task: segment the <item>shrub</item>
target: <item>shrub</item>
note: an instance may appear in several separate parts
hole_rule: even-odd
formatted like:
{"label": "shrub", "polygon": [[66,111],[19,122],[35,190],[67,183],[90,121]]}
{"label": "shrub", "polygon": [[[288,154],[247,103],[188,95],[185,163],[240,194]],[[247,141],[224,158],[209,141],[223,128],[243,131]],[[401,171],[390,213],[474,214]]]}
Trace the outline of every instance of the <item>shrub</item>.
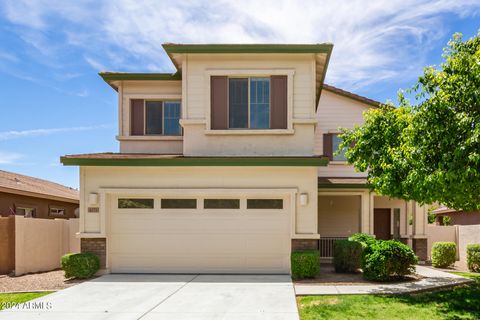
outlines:
{"label": "shrub", "polygon": [[434,242],[432,248],[432,266],[442,268],[448,267],[454,264],[456,259],[456,244],[453,242]]}
{"label": "shrub", "polygon": [[361,243],[364,248],[365,248],[372,244],[376,241],[375,237],[372,236],[368,234],[362,233],[357,233],[350,236],[348,240],[353,241],[355,241]]}
{"label": "shrub", "polygon": [[362,266],[364,278],[375,281],[385,281],[402,278],[407,275],[414,273],[415,269],[415,265],[418,261],[418,259],[411,248],[406,245],[395,240],[376,240],[364,250],[362,261]]}
{"label": "shrub", "polygon": [[291,264],[292,276],[294,279],[313,278],[319,273],[320,269],[320,256],[318,251],[299,251],[291,253]]}
{"label": "shrub", "polygon": [[336,272],[343,273],[352,273],[357,271],[361,266],[361,259],[362,255],[363,247],[361,243],[356,241],[342,240],[338,240],[334,242],[333,251],[333,261]]}
{"label": "shrub", "polygon": [[473,272],[480,272],[480,244],[470,244],[468,245],[467,246],[467,261],[468,269]]}
{"label": "shrub", "polygon": [[65,273],[65,278],[73,278],[84,279],[92,277],[99,269],[100,265],[99,258],[95,254],[91,253],[71,253],[64,255],[61,259],[61,266]]}

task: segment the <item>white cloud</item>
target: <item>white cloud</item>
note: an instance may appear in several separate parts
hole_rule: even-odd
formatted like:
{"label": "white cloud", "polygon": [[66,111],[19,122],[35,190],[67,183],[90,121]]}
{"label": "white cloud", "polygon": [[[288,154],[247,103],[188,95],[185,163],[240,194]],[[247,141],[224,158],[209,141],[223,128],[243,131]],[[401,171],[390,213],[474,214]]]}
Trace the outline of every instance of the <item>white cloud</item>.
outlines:
{"label": "white cloud", "polygon": [[14,164],[16,161],[24,157],[23,156],[23,155],[18,153],[10,152],[0,151],[0,165]]}
{"label": "white cloud", "polygon": [[0,132],[0,141],[12,140],[13,139],[38,136],[42,136],[54,134],[71,132],[82,131],[87,131],[100,129],[104,129],[112,127],[111,125],[99,125],[97,126],[85,126],[73,127],[57,128],[37,129],[17,131],[8,131]]}
{"label": "white cloud", "polygon": [[[5,2],[4,11],[9,21],[34,33],[23,31],[23,38],[43,54],[60,55],[64,51],[55,44],[49,47],[49,38],[40,36],[47,31],[59,32],[65,39],[62,45],[82,50],[84,61],[97,70],[146,71],[172,71],[172,66],[160,45],[165,42],[206,43],[302,43],[331,42],[335,45],[327,77],[328,82],[352,89],[397,79],[414,78],[425,62],[432,44],[450,32],[445,26],[447,16],[471,17],[480,14],[480,2],[473,0],[458,1],[454,0],[431,0],[325,1],[306,0],[302,1],[273,0],[267,1],[248,0],[200,1],[163,1],[109,0],[102,2],[81,2],[12,0]],[[59,20],[62,24],[62,30],[56,30]]]}

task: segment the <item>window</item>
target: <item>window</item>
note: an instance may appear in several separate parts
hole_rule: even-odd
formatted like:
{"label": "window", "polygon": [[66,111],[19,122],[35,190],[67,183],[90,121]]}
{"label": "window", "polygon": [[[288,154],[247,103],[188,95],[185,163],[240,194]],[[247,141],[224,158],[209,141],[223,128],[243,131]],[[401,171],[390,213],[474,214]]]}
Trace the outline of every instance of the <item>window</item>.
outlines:
{"label": "window", "polygon": [[196,209],[197,207],[197,200],[195,199],[161,199],[161,205],[162,209]]}
{"label": "window", "polygon": [[228,96],[229,110],[229,128],[234,129],[266,129],[270,128],[270,78],[261,78],[230,78],[228,87],[229,92]]}
{"label": "window", "polygon": [[281,199],[247,199],[247,209],[283,209],[283,200]]}
{"label": "window", "polygon": [[17,215],[21,215],[27,217],[34,217],[35,215],[35,210],[34,208],[24,207],[16,207],[15,210],[15,214]]}
{"label": "window", "polygon": [[131,99],[131,135],[154,135],[177,136],[183,134],[179,123],[181,111],[181,105],[180,101],[165,101],[153,100]]}
{"label": "window", "polygon": [[341,137],[340,139],[339,134],[332,134],[332,144],[333,154],[332,159],[335,161],[346,161],[345,154],[345,150],[341,150],[343,151],[339,154],[337,154],[337,150],[339,150],[339,146],[341,142]]}
{"label": "window", "polygon": [[204,199],[204,208],[207,209],[239,209],[240,207],[240,200],[238,199]]}
{"label": "window", "polygon": [[50,207],[49,212],[50,215],[57,216],[64,216],[66,211],[64,208],[52,207]]}
{"label": "window", "polygon": [[152,199],[127,198],[121,198],[119,199],[118,200],[118,208],[121,209],[153,209],[154,207],[154,200]]}
{"label": "window", "polygon": [[179,124],[180,116],[180,102],[169,101],[164,103],[164,135],[181,135],[181,129]]}
{"label": "window", "polygon": [[162,127],[163,129],[162,112],[162,101],[145,101],[145,135],[161,135],[163,132]]}

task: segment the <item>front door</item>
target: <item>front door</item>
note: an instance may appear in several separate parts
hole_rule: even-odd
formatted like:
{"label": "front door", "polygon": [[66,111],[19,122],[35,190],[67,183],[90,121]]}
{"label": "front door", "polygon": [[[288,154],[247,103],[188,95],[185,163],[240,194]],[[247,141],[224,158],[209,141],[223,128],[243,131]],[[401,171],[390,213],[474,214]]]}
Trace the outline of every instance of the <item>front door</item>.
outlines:
{"label": "front door", "polygon": [[383,240],[387,240],[391,239],[391,231],[390,233],[391,225],[391,216],[390,211],[392,211],[388,208],[384,209],[379,209],[375,208],[374,211],[374,233],[377,239]]}

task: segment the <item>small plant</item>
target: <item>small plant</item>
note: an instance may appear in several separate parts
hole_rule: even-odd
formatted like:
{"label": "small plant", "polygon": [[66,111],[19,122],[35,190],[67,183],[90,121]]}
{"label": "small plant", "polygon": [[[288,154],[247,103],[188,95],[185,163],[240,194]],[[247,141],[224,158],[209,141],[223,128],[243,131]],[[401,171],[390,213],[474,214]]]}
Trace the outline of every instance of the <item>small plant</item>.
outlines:
{"label": "small plant", "polygon": [[99,259],[95,254],[91,253],[70,253],[62,256],[61,261],[61,266],[65,273],[65,278],[73,278],[84,279],[91,278],[98,271],[100,267],[100,263]]}
{"label": "small plant", "polygon": [[362,259],[362,266],[364,278],[375,281],[387,281],[402,278],[407,275],[414,273],[418,259],[411,248],[406,245],[395,240],[377,240],[367,247],[364,251]]}
{"label": "small plant", "polygon": [[357,233],[350,236],[348,240],[353,241],[355,241],[361,243],[364,248],[365,248],[374,243],[375,243],[376,240],[374,236],[368,234],[362,233]]}
{"label": "small plant", "polygon": [[335,240],[333,248],[333,260],[335,271],[339,273],[352,273],[357,272],[361,265],[361,259],[362,255],[363,247],[361,243],[356,241],[342,240]]}
{"label": "small plant", "polygon": [[439,268],[446,268],[454,264],[456,260],[456,244],[453,242],[434,242],[432,248],[432,266]]}
{"label": "small plant", "polygon": [[294,279],[315,278],[318,274],[320,270],[320,256],[318,251],[299,251],[291,253],[291,264],[292,276]]}
{"label": "small plant", "polygon": [[480,244],[470,244],[468,245],[467,246],[467,263],[468,269],[472,272],[480,272]]}

